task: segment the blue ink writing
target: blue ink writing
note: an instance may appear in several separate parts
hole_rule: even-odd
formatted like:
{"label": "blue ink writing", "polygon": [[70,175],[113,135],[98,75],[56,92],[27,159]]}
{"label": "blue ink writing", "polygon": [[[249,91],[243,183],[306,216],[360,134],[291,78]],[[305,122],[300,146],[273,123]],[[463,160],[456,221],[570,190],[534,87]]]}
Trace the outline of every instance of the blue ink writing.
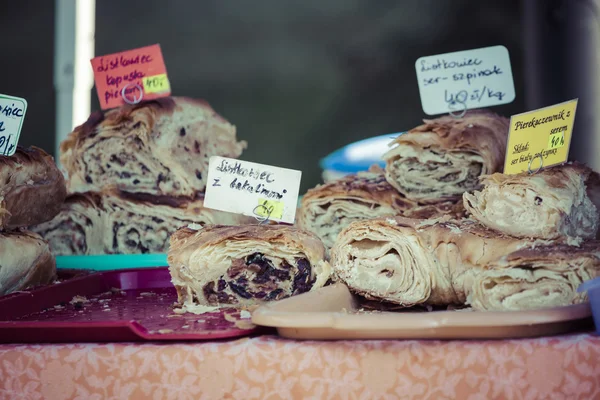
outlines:
{"label": "blue ink writing", "polygon": [[106,72],[121,67],[126,67],[132,65],[144,64],[149,63],[153,61],[152,57],[146,54],[144,55],[137,55],[133,57],[128,58],[123,56],[116,57],[112,59],[107,59],[103,56],[100,60],[100,64],[97,68],[97,72]]}
{"label": "blue ink writing", "polygon": [[10,117],[19,117],[17,118],[23,117],[23,109],[17,107],[16,108],[14,103],[10,105],[12,106],[5,105],[3,109],[0,105],[0,113],[5,116]]}
{"label": "blue ink writing", "polygon": [[465,67],[470,66],[478,66],[483,62],[477,58],[471,59],[464,58],[463,61],[449,61],[437,59],[435,63],[431,64],[427,64],[427,60],[421,60],[421,72],[425,72],[434,70],[447,69],[452,69]]}

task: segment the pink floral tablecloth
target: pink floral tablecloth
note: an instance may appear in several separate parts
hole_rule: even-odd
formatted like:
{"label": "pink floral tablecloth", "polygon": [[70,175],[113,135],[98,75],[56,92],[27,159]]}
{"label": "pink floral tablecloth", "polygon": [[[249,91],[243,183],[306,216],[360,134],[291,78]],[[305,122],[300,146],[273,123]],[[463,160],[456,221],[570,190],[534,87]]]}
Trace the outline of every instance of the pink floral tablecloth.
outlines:
{"label": "pink floral tablecloth", "polygon": [[588,333],[560,337],[499,341],[370,341],[306,342],[286,340],[270,336],[214,343],[136,344],[0,345],[0,399],[323,399],[531,399],[600,399],[600,337]]}

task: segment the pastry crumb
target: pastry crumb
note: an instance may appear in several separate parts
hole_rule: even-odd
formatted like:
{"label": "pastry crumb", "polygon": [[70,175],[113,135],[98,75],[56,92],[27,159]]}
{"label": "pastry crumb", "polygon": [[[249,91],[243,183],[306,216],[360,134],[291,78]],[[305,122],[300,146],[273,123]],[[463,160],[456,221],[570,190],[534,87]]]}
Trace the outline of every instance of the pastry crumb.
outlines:
{"label": "pastry crumb", "polygon": [[189,227],[187,228],[198,231],[199,230],[203,229],[203,226],[199,224],[195,223],[192,223],[186,226]]}
{"label": "pastry crumb", "polygon": [[243,319],[250,319],[251,317],[251,313],[245,310],[241,310],[240,313],[240,318]]}
{"label": "pastry crumb", "polygon": [[159,329],[157,332],[160,334],[165,334],[171,333],[175,332],[171,329]]}
{"label": "pastry crumb", "polygon": [[85,296],[81,296],[77,295],[75,296],[74,296],[70,302],[70,304],[81,303],[88,303],[89,301]]}
{"label": "pastry crumb", "polygon": [[244,330],[251,329],[255,328],[256,326],[248,320],[236,320],[235,323],[236,328]]}
{"label": "pastry crumb", "polygon": [[141,291],[140,296],[145,297],[151,297],[156,295],[156,293],[150,292],[142,292]]}

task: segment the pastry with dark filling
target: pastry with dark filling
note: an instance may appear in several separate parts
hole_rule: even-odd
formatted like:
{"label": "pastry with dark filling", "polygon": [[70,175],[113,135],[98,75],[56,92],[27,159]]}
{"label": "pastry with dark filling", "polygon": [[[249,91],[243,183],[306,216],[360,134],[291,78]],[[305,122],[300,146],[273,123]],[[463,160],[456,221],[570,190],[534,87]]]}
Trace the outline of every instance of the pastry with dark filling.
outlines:
{"label": "pastry with dark filling", "polygon": [[205,101],[181,97],[167,97],[92,114],[86,123],[77,127],[61,144],[61,162],[69,175],[68,192],[102,191],[114,186],[123,191],[159,195],[194,197],[196,193],[205,190],[209,160],[214,155],[237,158],[247,146],[246,142],[236,140],[236,128],[212,109]]}
{"label": "pastry with dark filling", "polygon": [[228,224],[235,225],[256,221],[252,218],[203,207],[203,197],[198,197],[193,200],[183,198],[163,197],[128,193],[115,190],[102,194],[88,192],[69,196],[60,213],[53,220],[31,228],[48,240],[55,255],[100,254],[130,254],[163,253],[167,251],[170,235],[182,226],[190,224]]}
{"label": "pastry with dark filling", "polygon": [[423,204],[407,199],[388,183],[381,168],[374,166],[369,171],[361,172],[355,175],[349,175],[335,181],[310,189],[302,199],[300,208],[298,212],[298,226],[316,234],[328,248],[333,245],[340,231],[354,221],[397,215],[423,219],[448,215],[453,218],[458,218],[464,215],[464,208],[460,201],[448,201],[431,204]]}
{"label": "pastry with dark filling", "polygon": [[180,229],[172,235],[168,255],[169,268],[174,286],[177,290],[179,303],[183,306],[237,307],[281,299],[321,287],[329,280],[330,268],[325,258],[325,248],[319,239],[312,234],[291,226],[274,225],[220,226],[204,226],[198,230],[189,227]]}
{"label": "pastry with dark filling", "polygon": [[479,110],[468,111],[462,119],[446,116],[431,120],[425,120],[423,124],[397,137],[392,143],[393,147],[382,156],[386,162],[386,178],[391,185],[408,198],[416,201],[430,203],[451,200],[459,200],[465,192],[480,188],[479,176],[501,171],[503,166],[510,121],[489,111]]}

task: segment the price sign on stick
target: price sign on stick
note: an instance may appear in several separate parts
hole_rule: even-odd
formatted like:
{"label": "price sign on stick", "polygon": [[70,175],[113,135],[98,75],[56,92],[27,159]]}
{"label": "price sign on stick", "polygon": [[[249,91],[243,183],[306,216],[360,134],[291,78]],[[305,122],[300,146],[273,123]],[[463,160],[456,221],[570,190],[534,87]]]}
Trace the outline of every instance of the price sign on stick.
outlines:
{"label": "price sign on stick", "polygon": [[515,98],[515,91],[509,55],[508,50],[503,46],[494,46],[490,47],[418,58],[415,65],[423,111],[429,115],[435,115],[449,113],[461,117],[468,109],[488,107],[512,102]]}
{"label": "price sign on stick", "polygon": [[263,222],[270,220],[293,224],[295,219],[301,176],[301,171],[282,168],[217,156],[212,156],[209,163],[208,182],[205,195],[204,206],[210,208],[254,217]]}
{"label": "price sign on stick", "polygon": [[527,171],[532,173],[538,171],[542,168],[567,162],[578,99],[559,104],[512,116],[510,122],[510,126],[504,170],[504,174],[516,174]]}
{"label": "price sign on stick", "polygon": [[149,100],[170,95],[171,91],[166,69],[160,46],[156,45],[149,46],[114,54],[97,57],[91,60],[97,92],[102,109],[114,108],[126,104],[136,104],[143,100]]}
{"label": "price sign on stick", "polygon": [[0,94],[0,155],[11,156],[15,153],[27,108],[27,101],[23,98]]}

